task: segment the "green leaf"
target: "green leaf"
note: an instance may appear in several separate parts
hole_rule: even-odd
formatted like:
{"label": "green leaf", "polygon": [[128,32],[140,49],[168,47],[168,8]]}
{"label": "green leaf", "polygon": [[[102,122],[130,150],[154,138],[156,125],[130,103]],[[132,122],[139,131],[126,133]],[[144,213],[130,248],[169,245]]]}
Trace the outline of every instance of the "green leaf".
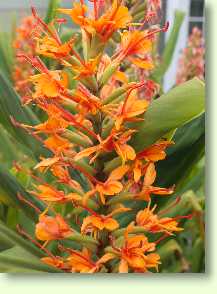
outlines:
{"label": "green leaf", "polygon": [[62,271],[57,269],[53,267],[51,267],[41,262],[41,261],[30,254],[26,253],[26,251],[18,247],[14,247],[12,248],[4,251],[0,253],[0,270],[5,272],[9,272],[13,273],[14,272],[31,273],[35,272],[52,273],[61,273]]}
{"label": "green leaf", "polygon": [[1,221],[0,222],[0,243],[5,242],[6,245],[7,243],[8,248],[10,248],[14,246],[17,246],[23,249],[30,254],[40,258],[44,256],[45,256],[44,252],[38,248],[33,244],[29,241],[26,240],[19,235],[14,231],[9,228]]}
{"label": "green leaf", "polygon": [[182,12],[177,10],[175,13],[174,23],[170,34],[161,58],[162,58],[162,62],[160,64],[154,71],[152,75],[152,78],[159,83],[161,82],[163,77],[170,65],[173,59],[173,56],[175,51],[176,45],[179,35],[180,30],[184,19],[185,13]]}
{"label": "green leaf", "polygon": [[177,151],[169,156],[164,161],[157,163],[157,168],[158,174],[157,185],[168,186],[175,184],[176,186],[176,191],[180,193],[180,188],[182,193],[187,188],[181,184],[185,182],[185,180],[191,172],[194,167],[202,157],[205,151],[205,134],[202,134],[195,142],[187,147]]}
{"label": "green leaf", "polygon": [[195,242],[192,249],[192,272],[197,273],[201,271],[201,268],[203,268],[202,263],[204,262],[205,254],[204,255],[205,250],[204,246],[205,246],[204,242],[205,241],[200,238],[198,238]]}
{"label": "green leaf", "polygon": [[134,146],[137,151],[141,151],[146,147],[154,143],[161,138],[166,134],[175,129],[187,123],[195,118],[199,116],[204,112],[205,106],[205,90],[204,83],[200,80],[197,77],[181,85],[174,88],[167,93],[163,95],[158,99],[153,101],[144,116],[144,121],[142,122],[131,125],[136,128],[138,132],[135,135],[131,141],[132,146]]}
{"label": "green leaf", "polygon": [[160,256],[162,261],[164,261],[169,258],[170,258],[172,254],[177,254],[175,253],[182,254],[182,249],[178,243],[175,240],[171,239],[162,245],[158,248],[157,252]]}
{"label": "green leaf", "polygon": [[5,129],[0,125],[0,136],[1,140],[0,149],[0,156],[1,164],[5,164],[7,167],[9,163],[11,166],[11,163],[12,161],[17,159],[18,157],[19,152],[18,152],[9,135]]}
{"label": "green leaf", "polygon": [[19,200],[18,196],[18,192],[25,199],[33,204],[42,211],[46,208],[45,207],[43,203],[34,197],[33,197],[28,193],[25,190],[22,186],[22,185],[18,183],[15,177],[8,173],[5,169],[0,166],[0,196],[2,201],[7,204],[16,207],[20,208],[26,215],[34,221],[37,221],[37,215],[34,209],[29,205],[23,201]]}
{"label": "green leaf", "polygon": [[46,21],[44,22],[48,24],[55,18],[57,11],[58,7],[59,8],[61,1],[62,0],[50,0],[49,3],[47,13],[44,21]]}
{"label": "green leaf", "polygon": [[13,64],[14,60],[13,61],[14,54],[12,44],[12,36],[8,33],[7,33],[3,32],[5,33],[0,33],[0,69],[8,79],[10,79],[12,78],[12,74],[14,63]]}
{"label": "green leaf", "polygon": [[14,126],[11,121],[12,116],[16,121],[26,124],[33,125],[40,123],[32,111],[26,107],[22,107],[19,96],[14,90],[12,86],[9,81],[5,78],[4,74],[0,70],[0,86],[1,84],[0,91],[0,122],[4,127],[11,135],[14,138],[19,142],[27,147],[32,151],[33,156],[38,156],[41,154],[45,154],[46,151],[41,146],[38,141],[29,135],[25,131],[20,128]]}

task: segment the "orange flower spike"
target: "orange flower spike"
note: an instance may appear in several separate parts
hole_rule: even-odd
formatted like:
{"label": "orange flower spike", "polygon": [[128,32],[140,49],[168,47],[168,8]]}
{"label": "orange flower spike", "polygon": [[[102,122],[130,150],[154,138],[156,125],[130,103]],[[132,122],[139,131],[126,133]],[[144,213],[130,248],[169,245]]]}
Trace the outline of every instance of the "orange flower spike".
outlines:
{"label": "orange flower spike", "polygon": [[59,240],[64,239],[70,237],[73,233],[72,229],[69,226],[59,214],[58,214],[54,217],[49,216],[42,214],[39,217],[39,221],[36,225],[35,234],[37,238],[39,240],[48,242],[54,240]]}
{"label": "orange flower spike", "polygon": [[146,163],[145,172],[143,184],[142,191],[135,195],[135,197],[146,201],[150,201],[150,198],[151,194],[162,195],[169,195],[173,193],[174,191],[174,186],[169,188],[163,188],[152,186],[156,178],[156,172],[155,168],[154,163],[151,162],[147,164]]}

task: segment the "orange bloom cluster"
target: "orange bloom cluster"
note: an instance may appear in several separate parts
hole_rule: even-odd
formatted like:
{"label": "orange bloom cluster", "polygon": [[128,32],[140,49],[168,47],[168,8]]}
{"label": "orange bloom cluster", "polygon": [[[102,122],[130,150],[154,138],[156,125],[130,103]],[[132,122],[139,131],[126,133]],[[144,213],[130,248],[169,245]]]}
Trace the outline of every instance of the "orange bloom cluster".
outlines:
{"label": "orange bloom cluster", "polygon": [[19,53],[24,52],[28,55],[33,56],[35,53],[35,40],[31,38],[31,35],[35,28],[35,20],[33,16],[28,16],[24,18],[23,18],[21,23],[17,29],[16,32],[16,37],[13,44],[16,56],[15,65],[13,76],[14,84],[16,89],[20,95],[25,95],[30,83],[28,80],[29,76],[33,74],[34,73],[33,69],[30,64],[23,62],[24,60],[23,59],[19,57]]}
{"label": "orange bloom cluster", "polygon": [[[48,115],[46,121],[34,126],[19,124],[40,141],[50,152],[47,158],[41,157],[41,161],[34,168],[35,172],[40,173],[40,178],[32,174],[35,181],[31,193],[46,205],[46,210],[39,213],[39,219],[35,229],[36,243],[49,256],[42,258],[43,262],[67,272],[89,273],[100,272],[146,272],[159,269],[160,257],[156,251],[158,243],[157,238],[165,237],[181,230],[176,219],[165,217],[161,214],[155,213],[156,207],[149,208],[153,195],[160,197],[173,194],[174,187],[164,188],[154,185],[157,174],[154,163],[166,157],[166,150],[173,142],[161,140],[138,152],[131,140],[137,131],[134,123],[142,121],[149,106],[148,101],[137,94],[140,89],[149,90],[150,83],[145,80],[132,81],[123,70],[122,64],[127,61],[138,67],[148,70],[152,68],[146,57],[152,48],[152,37],[161,31],[165,31],[168,27],[140,30],[139,25],[134,26],[130,13],[120,0],[115,0],[110,4],[92,0],[93,11],[89,11],[83,1],[74,3],[72,9],[59,9],[59,13],[69,15],[74,23],[81,28],[83,54],[75,49],[76,39],[72,39],[63,44],[54,26],[50,28],[39,17],[32,7],[33,17],[41,28],[41,35],[37,37],[36,53],[35,57],[23,56],[38,72],[27,79],[33,84],[31,96],[28,102],[33,102]],[[114,34],[120,34],[120,42],[110,57],[105,52]],[[59,70],[49,70],[38,55],[53,59],[60,64]],[[54,255],[46,247],[49,242],[58,242],[59,255]],[[77,80],[76,87],[71,89],[69,85],[71,79]],[[133,204],[141,203],[142,210],[138,211]],[[48,183],[48,178],[53,180]],[[130,218],[132,212],[134,216]]]}

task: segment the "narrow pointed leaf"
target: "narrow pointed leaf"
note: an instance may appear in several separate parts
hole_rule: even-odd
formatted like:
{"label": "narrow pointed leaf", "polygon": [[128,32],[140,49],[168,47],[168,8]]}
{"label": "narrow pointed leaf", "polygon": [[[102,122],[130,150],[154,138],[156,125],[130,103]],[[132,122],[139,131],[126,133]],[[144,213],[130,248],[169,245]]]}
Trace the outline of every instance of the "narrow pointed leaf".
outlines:
{"label": "narrow pointed leaf", "polygon": [[162,61],[159,66],[155,69],[152,75],[153,79],[160,83],[161,82],[163,77],[170,65],[173,59],[174,53],[176,48],[176,44],[179,36],[180,29],[184,19],[185,13],[182,12],[177,10],[175,13],[174,23],[168,40],[165,46],[162,56]]}
{"label": "narrow pointed leaf", "polygon": [[24,199],[31,202],[42,211],[46,208],[45,207],[42,202],[33,197],[27,192],[25,190],[22,186],[22,185],[17,182],[16,178],[7,172],[4,168],[0,167],[0,187],[1,195],[3,195],[3,199],[1,200],[5,200],[4,202],[14,206],[15,207],[19,208],[29,217],[33,220],[36,221],[37,219],[37,215],[34,209],[26,203],[20,200],[19,199],[17,195],[20,193]]}
{"label": "narrow pointed leaf", "polygon": [[22,107],[18,94],[14,91],[13,87],[10,83],[5,77],[3,73],[0,70],[0,86],[1,84],[0,91],[0,122],[9,133],[19,142],[27,147],[37,156],[46,152],[41,146],[38,141],[31,136],[27,134],[27,132],[19,128],[14,126],[11,121],[11,118],[13,118],[17,121],[25,124],[34,125],[40,123],[36,117],[30,109],[27,111],[25,107]]}

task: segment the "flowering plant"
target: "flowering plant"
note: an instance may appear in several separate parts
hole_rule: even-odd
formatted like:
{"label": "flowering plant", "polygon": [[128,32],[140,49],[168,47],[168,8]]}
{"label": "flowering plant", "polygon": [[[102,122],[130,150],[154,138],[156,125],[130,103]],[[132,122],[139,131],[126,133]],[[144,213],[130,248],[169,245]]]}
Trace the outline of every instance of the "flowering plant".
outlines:
{"label": "flowering plant", "polygon": [[[69,16],[74,23],[79,26],[80,33],[74,35],[66,41],[62,41],[56,26],[62,25],[67,21],[62,18],[56,18],[48,24],[40,18],[34,7],[32,7],[34,48],[30,53],[19,52],[18,57],[30,64],[34,72],[28,77],[22,102],[26,108],[31,104],[38,107],[43,114],[44,120],[37,123],[33,120],[21,119],[11,114],[10,119],[13,128],[26,137],[25,132],[31,135],[33,141],[26,143],[32,146],[34,152],[37,141],[44,147],[34,154],[38,160],[33,169],[14,162],[13,172],[26,174],[31,180],[31,187],[24,191],[20,188],[14,197],[20,206],[34,215],[34,237],[18,224],[17,229],[19,234],[33,243],[26,245],[26,250],[39,256],[41,268],[48,271],[87,273],[103,272],[138,273],[157,271],[162,262],[158,247],[168,238],[177,234],[183,230],[180,224],[181,220],[193,218],[193,214],[177,214],[173,217],[168,215],[181,199],[177,196],[163,209],[157,199],[172,197],[176,186],[160,187],[156,183],[157,173],[156,164],[166,158],[166,148],[172,148],[171,131],[191,120],[203,112],[203,83],[196,78],[157,99],[160,86],[145,75],[138,73],[138,68],[147,72],[155,70],[152,58],[153,43],[157,35],[168,30],[169,24],[157,26],[150,21],[160,7],[160,1],[147,1],[146,13],[142,22],[135,22],[128,8],[120,0],[108,1],[92,1],[91,11],[82,0],[74,3],[71,9],[58,9],[58,14]],[[80,35],[82,39],[82,53],[76,46]],[[56,68],[49,68],[47,60],[54,60]],[[192,107],[195,97],[199,105]],[[18,237],[18,244],[24,241]],[[115,43],[111,50],[110,42]],[[180,108],[177,114],[174,107]]]}

